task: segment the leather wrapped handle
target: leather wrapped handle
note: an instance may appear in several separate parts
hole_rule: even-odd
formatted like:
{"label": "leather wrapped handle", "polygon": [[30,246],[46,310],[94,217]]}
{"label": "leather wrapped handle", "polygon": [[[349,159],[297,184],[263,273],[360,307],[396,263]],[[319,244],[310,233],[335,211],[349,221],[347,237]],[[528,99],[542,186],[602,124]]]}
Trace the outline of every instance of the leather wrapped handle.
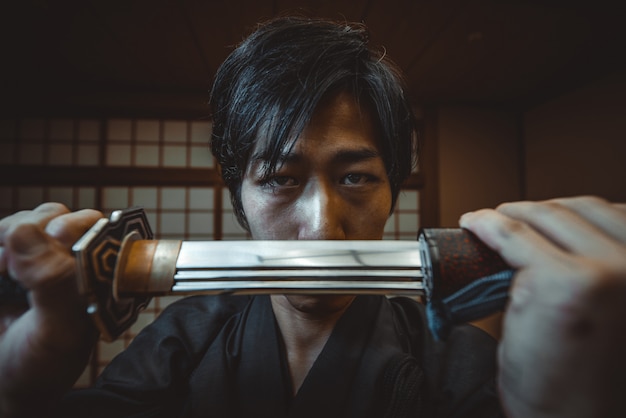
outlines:
{"label": "leather wrapped handle", "polygon": [[457,228],[433,228],[420,230],[418,237],[423,269],[429,327],[437,339],[445,339],[453,325],[479,319],[504,309],[508,299],[508,291],[515,271],[495,252],[488,247],[469,230]]}

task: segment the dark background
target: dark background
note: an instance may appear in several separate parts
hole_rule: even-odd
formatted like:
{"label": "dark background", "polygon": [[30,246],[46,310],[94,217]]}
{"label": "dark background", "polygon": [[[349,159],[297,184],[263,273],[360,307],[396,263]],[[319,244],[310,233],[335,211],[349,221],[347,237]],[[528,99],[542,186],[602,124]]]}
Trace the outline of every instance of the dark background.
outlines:
{"label": "dark background", "polygon": [[372,44],[382,45],[406,73],[415,104],[463,104],[512,108],[520,110],[534,106],[625,66],[626,16],[617,1],[445,0],[330,0],[308,1],[266,0],[66,0],[21,0],[8,2],[2,7],[1,50],[2,107],[5,114],[75,114],[124,113],[195,117],[206,111],[207,92],[216,68],[237,43],[260,21],[280,14],[295,13],[364,22],[370,27]]}

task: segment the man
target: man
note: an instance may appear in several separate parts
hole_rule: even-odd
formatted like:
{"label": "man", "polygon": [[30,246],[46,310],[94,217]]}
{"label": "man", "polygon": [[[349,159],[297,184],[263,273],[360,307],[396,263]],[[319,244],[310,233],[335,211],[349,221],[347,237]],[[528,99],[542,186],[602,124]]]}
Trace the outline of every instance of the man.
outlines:
{"label": "man", "polygon": [[[54,203],[0,221],[0,267],[31,291],[30,309],[25,312],[7,312],[0,348],[0,410],[4,416],[217,416],[441,416],[478,417],[501,416],[500,403],[510,417],[622,416],[624,408],[626,329],[626,207],[594,198],[571,198],[539,203],[521,202],[464,215],[460,222],[502,255],[517,271],[499,348],[498,387],[496,391],[496,340],[471,325],[456,326],[447,342],[434,342],[426,329],[422,307],[412,300],[365,296],[278,295],[250,297],[192,297],[170,307],[112,362],[93,389],[65,394],[84,366],[95,336],[73,283],[74,263],[68,248],[100,215],[95,211],[70,212]],[[214,128],[212,144],[239,218],[255,239],[378,239],[411,166],[413,119],[398,74],[384,58],[368,49],[363,27],[287,17],[262,26],[236,49],[219,70],[212,93]]]}

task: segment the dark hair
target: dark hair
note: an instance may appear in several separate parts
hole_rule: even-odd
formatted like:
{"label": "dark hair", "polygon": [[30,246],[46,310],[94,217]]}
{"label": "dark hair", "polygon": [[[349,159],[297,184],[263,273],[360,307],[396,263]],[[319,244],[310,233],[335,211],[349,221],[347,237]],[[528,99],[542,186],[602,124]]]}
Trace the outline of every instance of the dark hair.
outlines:
{"label": "dark hair", "polygon": [[263,155],[269,174],[275,170],[280,155],[293,144],[307,125],[320,101],[331,94],[347,90],[360,102],[368,105],[379,133],[384,162],[391,185],[393,209],[402,183],[410,173],[413,166],[415,151],[414,147],[415,121],[410,104],[406,96],[403,78],[395,65],[381,52],[368,48],[369,35],[365,25],[298,17],[281,17],[262,24],[233,51],[218,70],[211,93],[211,105],[213,124],[211,148],[221,167],[222,178],[230,190],[233,204],[238,220],[244,228],[248,227],[241,201],[241,186],[252,150],[260,136],[267,142]]}

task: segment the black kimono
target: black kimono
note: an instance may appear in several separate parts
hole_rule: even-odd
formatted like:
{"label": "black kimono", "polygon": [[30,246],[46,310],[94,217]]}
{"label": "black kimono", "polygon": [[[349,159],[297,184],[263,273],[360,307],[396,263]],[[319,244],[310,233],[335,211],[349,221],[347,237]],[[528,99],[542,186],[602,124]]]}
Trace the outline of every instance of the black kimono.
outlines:
{"label": "black kimono", "polygon": [[63,401],[58,416],[69,417],[401,417],[493,417],[502,416],[494,385],[496,341],[482,331],[469,325],[457,327],[445,343],[433,341],[427,329],[422,305],[407,298],[388,299],[381,296],[358,296],[339,321],[296,395],[292,395],[292,387],[283,345],[268,296],[199,296],[184,299],[168,307],[155,322],[140,333],[128,348],[111,362],[93,388],[71,392]]}

